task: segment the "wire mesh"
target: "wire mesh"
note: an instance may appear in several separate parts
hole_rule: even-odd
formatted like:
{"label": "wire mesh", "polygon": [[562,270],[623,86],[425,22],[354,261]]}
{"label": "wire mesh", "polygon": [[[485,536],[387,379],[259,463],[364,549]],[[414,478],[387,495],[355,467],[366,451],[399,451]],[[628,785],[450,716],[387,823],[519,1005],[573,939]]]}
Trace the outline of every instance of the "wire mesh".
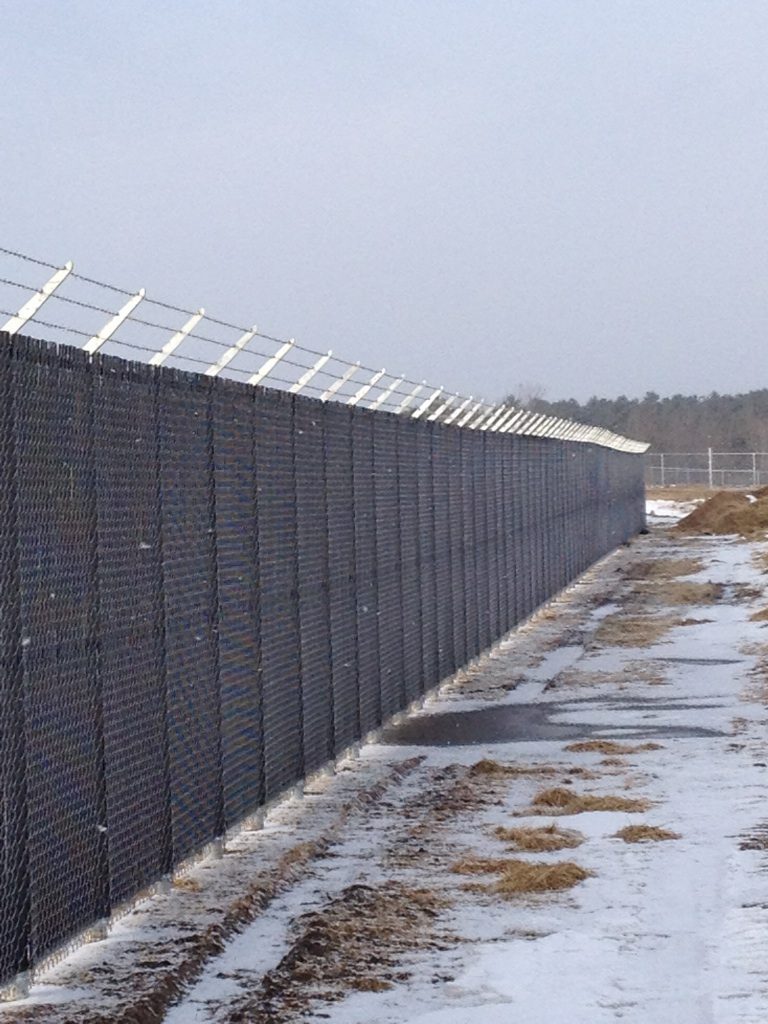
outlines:
{"label": "wire mesh", "polygon": [[287,789],[481,652],[597,558],[644,527],[642,458],[606,447],[476,431],[135,362],[0,333],[0,613],[0,713],[3,873],[0,888],[0,983],[7,983]]}

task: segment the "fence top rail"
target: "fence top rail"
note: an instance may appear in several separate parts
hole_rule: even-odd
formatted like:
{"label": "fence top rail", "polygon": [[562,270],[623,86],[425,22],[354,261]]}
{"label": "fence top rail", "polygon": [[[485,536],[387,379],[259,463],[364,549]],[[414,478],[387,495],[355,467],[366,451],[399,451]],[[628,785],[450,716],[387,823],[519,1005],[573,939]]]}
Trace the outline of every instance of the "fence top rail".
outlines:
{"label": "fence top rail", "polygon": [[[444,387],[408,378],[405,374],[367,366],[329,351],[325,352],[260,330],[256,324],[240,324],[210,315],[202,305],[189,308],[150,297],[144,288],[124,288],[76,272],[72,260],[61,266],[0,245],[0,332],[30,334],[36,326],[55,333],[52,337],[83,348],[88,354],[107,353],[148,363],[189,369],[208,376],[221,376],[343,403],[494,433],[508,433],[593,444],[630,453],[643,454],[649,445],[602,428],[519,409],[507,402],[495,403],[446,391]],[[469,417],[457,411],[471,409]]]}
{"label": "fence top rail", "polygon": [[707,450],[696,452],[668,452],[646,451],[646,457],[651,458],[670,457],[674,458],[693,457],[707,459],[710,455],[714,458],[721,456],[750,458],[754,456],[768,457],[768,452],[758,451],[746,451],[738,452]]}

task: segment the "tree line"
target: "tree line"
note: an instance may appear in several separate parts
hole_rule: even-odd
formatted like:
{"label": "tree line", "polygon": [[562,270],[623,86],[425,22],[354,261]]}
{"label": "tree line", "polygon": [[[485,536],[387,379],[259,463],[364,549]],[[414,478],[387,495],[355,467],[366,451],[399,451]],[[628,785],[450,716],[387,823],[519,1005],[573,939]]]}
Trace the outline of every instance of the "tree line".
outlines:
{"label": "tree line", "polygon": [[661,397],[654,392],[648,392],[644,397],[631,399],[623,395],[613,399],[593,397],[583,403],[573,399],[550,401],[539,395],[516,396],[509,394],[507,401],[532,410],[607,428],[626,436],[650,442],[652,450],[668,452],[686,452],[703,451],[710,447],[718,451],[768,451],[768,388],[742,394],[722,395],[716,392],[703,396],[677,394],[669,397]]}

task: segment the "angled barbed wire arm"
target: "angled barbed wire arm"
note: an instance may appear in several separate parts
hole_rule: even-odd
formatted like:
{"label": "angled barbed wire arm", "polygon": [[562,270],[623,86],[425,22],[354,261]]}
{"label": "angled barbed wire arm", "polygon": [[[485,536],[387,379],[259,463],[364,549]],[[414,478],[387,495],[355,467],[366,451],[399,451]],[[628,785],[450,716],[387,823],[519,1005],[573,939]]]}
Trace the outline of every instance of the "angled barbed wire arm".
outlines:
{"label": "angled barbed wire arm", "polygon": [[454,422],[474,400],[474,396],[470,396],[462,401],[459,406],[452,410],[443,422],[447,425],[454,423]]}
{"label": "angled barbed wire arm", "polygon": [[405,380],[405,376],[401,375],[400,377],[394,378],[381,394],[368,405],[369,409],[373,410],[378,408],[389,399],[392,394],[396,391]]}
{"label": "angled barbed wire arm", "polygon": [[428,422],[438,422],[444,411],[452,405],[455,400],[459,397],[458,394],[448,395],[445,401],[440,404],[435,411],[428,416]]}
{"label": "angled barbed wire arm", "polygon": [[528,410],[524,410],[524,414],[520,420],[516,425],[515,432],[521,435],[528,435],[530,424],[536,419],[536,415]]}
{"label": "angled barbed wire arm", "polygon": [[411,418],[415,419],[419,419],[427,410],[435,399],[439,397],[443,392],[443,386],[434,390],[428,397],[423,400],[416,410],[412,414]]}
{"label": "angled barbed wire arm", "polygon": [[202,306],[196,313],[192,315],[180,329],[174,333],[167,343],[156,353],[149,359],[149,365],[154,366],[158,366],[163,365],[166,361],[180,346],[188,336],[191,331],[198,325],[203,318],[205,312]]}
{"label": "angled barbed wire arm", "polygon": [[504,428],[504,433],[516,433],[521,423],[526,416],[526,412],[523,408],[515,411],[511,418],[507,422]]}
{"label": "angled barbed wire arm", "polygon": [[318,372],[322,369],[332,356],[332,350],[328,350],[328,352],[323,355],[310,367],[306,371],[289,389],[289,393],[297,394],[301,392],[305,386],[307,386]]}
{"label": "angled barbed wire arm", "polygon": [[456,423],[457,426],[461,428],[465,427],[475,416],[478,410],[485,406],[483,400],[478,400],[472,405]]}
{"label": "angled barbed wire arm", "polygon": [[49,279],[19,310],[17,314],[9,319],[0,329],[9,334],[15,334],[37,313],[47,300],[60,286],[72,272],[74,265],[72,261],[68,261],[65,265],[55,272]]}
{"label": "angled barbed wire arm", "polygon": [[518,411],[515,407],[510,407],[504,416],[496,426],[495,431],[499,433],[505,433],[508,426],[515,416]]}
{"label": "angled barbed wire arm", "polygon": [[223,354],[216,362],[212,364],[204,371],[204,375],[212,377],[217,376],[237,355],[250,342],[257,332],[257,327],[255,324],[250,330],[243,333],[239,339],[228,349]]}
{"label": "angled barbed wire arm", "polygon": [[346,404],[354,406],[371,390],[386,373],[386,369],[382,368],[373,375],[368,382],[362,385],[355,394],[349,397]]}
{"label": "angled barbed wire arm", "polygon": [[291,350],[295,344],[295,339],[291,338],[280,346],[273,356],[266,360],[259,370],[254,373],[247,379],[247,383],[251,385],[256,385],[261,383],[275,368],[280,362]]}
{"label": "angled barbed wire arm", "polygon": [[403,400],[397,408],[396,412],[399,414],[404,412],[408,407],[415,397],[417,397],[426,385],[426,381],[421,381],[423,382],[415,386],[411,391]]}
{"label": "angled barbed wire arm", "polygon": [[94,354],[108,342],[118,329],[129,317],[145,296],[145,289],[141,288],[139,292],[131,297],[118,312],[101,330],[82,346],[83,350],[90,354]]}
{"label": "angled barbed wire arm", "polygon": [[502,404],[490,418],[483,424],[482,429],[485,431],[491,431],[497,429],[497,426],[500,421],[505,418],[509,410],[509,406]]}
{"label": "angled barbed wire arm", "polygon": [[550,416],[544,422],[542,426],[542,435],[548,438],[552,438],[556,422],[556,417]]}
{"label": "angled barbed wire arm", "polygon": [[359,361],[347,367],[349,368],[325,390],[319,400],[326,401],[330,398],[347,382],[357,373],[361,366]]}
{"label": "angled barbed wire arm", "polygon": [[472,430],[481,429],[483,424],[489,421],[492,416],[496,414],[497,408],[495,405],[487,406],[484,403],[482,409],[478,417],[473,420],[471,420],[466,424]]}

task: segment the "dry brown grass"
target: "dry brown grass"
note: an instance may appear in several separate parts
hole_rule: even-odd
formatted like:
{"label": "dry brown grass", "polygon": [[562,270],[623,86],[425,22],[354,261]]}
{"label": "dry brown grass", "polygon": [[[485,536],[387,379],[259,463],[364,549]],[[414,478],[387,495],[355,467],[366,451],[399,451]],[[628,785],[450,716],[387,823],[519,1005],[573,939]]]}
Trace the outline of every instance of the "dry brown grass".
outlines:
{"label": "dry brown grass", "polygon": [[202,885],[200,881],[187,875],[174,878],[172,882],[172,887],[178,890],[189,892],[200,892],[202,889]]}
{"label": "dry brown grass", "polygon": [[750,617],[750,621],[759,622],[768,621],[768,607],[766,608],[754,613]]}
{"label": "dry brown grass", "polygon": [[681,838],[680,834],[670,830],[657,826],[653,826],[645,824],[638,824],[634,825],[628,825],[617,832],[614,837],[621,839],[627,843],[640,843],[673,840]]}
{"label": "dry brown grass", "polygon": [[574,766],[568,768],[566,771],[566,775],[571,776],[577,776],[583,780],[590,780],[599,778],[600,774],[593,770],[580,766]]}
{"label": "dry brown grass", "polygon": [[584,842],[584,836],[574,830],[564,830],[554,823],[548,826],[537,827],[508,827],[500,826],[495,829],[495,836],[503,841],[511,844],[511,849],[518,852],[552,852],[564,849],[576,848]]}
{"label": "dry brown grass", "polygon": [[471,857],[467,857],[455,862],[450,868],[455,873],[464,875],[487,874],[501,872],[510,861],[510,858]]}
{"label": "dry brown grass", "polygon": [[644,799],[625,797],[613,794],[606,795],[580,794],[565,788],[555,787],[543,790],[534,796],[531,809],[526,813],[543,814],[562,814],[567,815],[597,811],[611,811],[632,813],[646,811],[651,806],[650,802]]}
{"label": "dry brown grass", "polygon": [[704,569],[704,564],[700,558],[687,557],[685,558],[662,558],[638,562],[631,564],[626,568],[625,577],[632,580],[670,580],[680,576],[692,575]]}
{"label": "dry brown grass", "polygon": [[678,619],[672,615],[659,616],[648,614],[631,615],[619,612],[605,617],[600,622],[594,637],[596,644],[604,646],[635,647],[647,647],[659,642],[668,632],[678,624]]}
{"label": "dry brown grass", "polygon": [[483,759],[472,766],[468,773],[470,777],[484,776],[499,777],[513,777],[527,775],[554,775],[557,770],[554,766],[537,764],[529,765],[502,764],[490,759]]}
{"label": "dry brown grass", "polygon": [[393,988],[393,983],[383,979],[367,977],[355,978],[350,979],[349,984],[350,988],[357,991],[368,992],[379,992],[386,991]]}
{"label": "dry brown grass", "polygon": [[593,875],[590,871],[573,862],[565,861],[552,864],[538,864],[521,860],[506,867],[497,882],[491,887],[492,891],[507,898],[521,894],[565,891],[575,886]]}
{"label": "dry brown grass", "polygon": [[681,606],[704,606],[713,604],[722,599],[724,589],[723,585],[709,582],[700,582],[673,580],[653,586],[653,597],[660,603]]}
{"label": "dry brown grass", "polygon": [[596,752],[608,755],[624,755],[653,750],[663,749],[663,745],[653,742],[634,745],[621,744],[615,741],[602,739],[591,739],[593,740],[580,741],[567,745],[564,749],[569,752]]}
{"label": "dry brown grass", "polygon": [[299,842],[284,853],[282,860],[287,865],[302,864],[312,859],[317,853],[317,847],[315,843],[311,842]]}
{"label": "dry brown grass", "polygon": [[625,768],[628,764],[619,757],[605,757],[599,762],[600,766],[611,767],[620,767]]}
{"label": "dry brown grass", "polygon": [[309,1017],[314,1000],[321,998],[326,1005],[343,999],[350,990],[375,992],[383,991],[408,978],[414,953],[421,949],[445,949],[454,942],[453,937],[438,926],[440,911],[447,906],[446,900],[427,890],[411,888],[396,882],[386,882],[377,887],[359,884],[350,886],[319,910],[305,914],[297,920],[291,944],[278,964],[264,975],[260,982],[231,1003],[228,1020],[248,1021],[252,1024],[284,1024]]}
{"label": "dry brown grass", "polygon": [[498,874],[498,879],[490,885],[472,885],[466,887],[471,890],[498,894],[508,898],[524,894],[564,891],[573,887],[592,875],[593,873],[572,862],[566,861],[547,864],[515,859],[475,859],[469,858],[459,862],[453,866],[452,870],[461,874]]}
{"label": "dry brown grass", "polygon": [[664,672],[657,663],[638,661],[629,661],[617,670],[586,670],[580,666],[564,669],[546,683],[544,687],[545,692],[557,689],[595,687],[603,686],[623,689],[630,684],[641,682],[651,685],[659,685],[665,681]]}

